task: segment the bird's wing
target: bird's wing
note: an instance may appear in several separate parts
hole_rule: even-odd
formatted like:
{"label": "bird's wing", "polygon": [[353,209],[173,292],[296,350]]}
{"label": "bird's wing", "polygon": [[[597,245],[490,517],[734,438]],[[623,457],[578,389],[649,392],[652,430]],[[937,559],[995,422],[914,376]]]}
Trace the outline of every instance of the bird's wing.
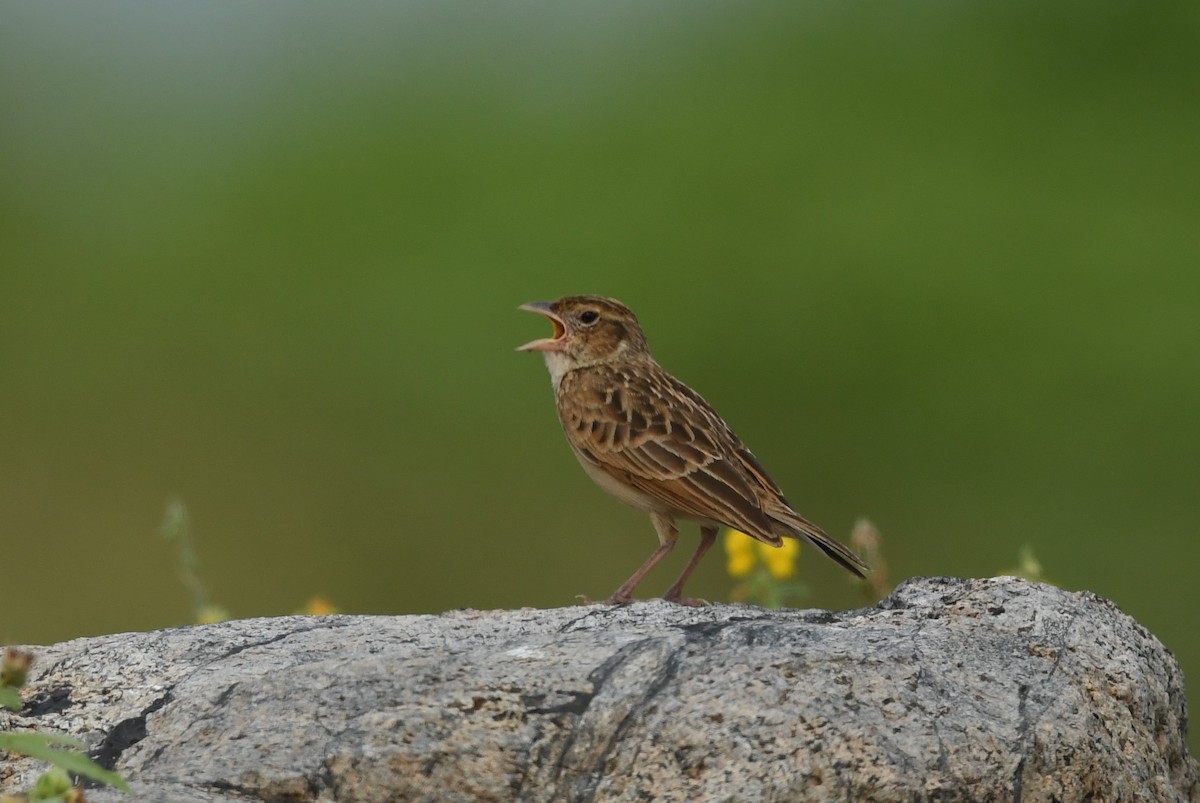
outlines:
{"label": "bird's wing", "polygon": [[653,364],[628,367],[598,367],[576,370],[563,377],[558,406],[563,427],[572,446],[587,461],[686,517],[711,520],[737,529],[774,546],[782,543],[769,516],[764,513],[755,485],[765,483],[765,488],[776,489],[760,466],[748,467],[737,451],[745,448],[703,398]]}

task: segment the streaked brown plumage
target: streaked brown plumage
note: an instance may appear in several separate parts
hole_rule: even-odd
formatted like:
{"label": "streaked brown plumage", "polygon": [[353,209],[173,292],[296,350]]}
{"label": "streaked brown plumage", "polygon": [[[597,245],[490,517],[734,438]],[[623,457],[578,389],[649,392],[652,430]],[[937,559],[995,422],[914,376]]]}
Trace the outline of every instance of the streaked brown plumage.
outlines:
{"label": "streaked brown plumage", "polygon": [[713,542],[720,524],[738,529],[769,545],[780,546],[782,537],[801,537],[860,578],[868,568],[855,554],[794,511],[757,459],[714,410],[699,395],[664,370],[653,358],[635,314],[617,300],[598,296],[568,296],[553,302],[528,303],[520,308],[543,314],[554,324],[554,336],[522,345],[519,350],[543,351],[554,389],[560,422],[578,460],[595,482],[622,501],[649,514],[659,535],[660,547],[608,600],[614,603],[628,602],[637,583],[674,545],[679,534],[674,519],[694,520],[701,524],[702,540],[694,555],[664,598],[682,603],[682,585]]}

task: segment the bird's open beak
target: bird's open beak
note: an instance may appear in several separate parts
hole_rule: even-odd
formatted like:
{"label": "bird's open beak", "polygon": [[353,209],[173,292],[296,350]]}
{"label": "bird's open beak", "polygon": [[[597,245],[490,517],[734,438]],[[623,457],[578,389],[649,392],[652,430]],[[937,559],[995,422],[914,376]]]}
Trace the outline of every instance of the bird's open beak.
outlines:
{"label": "bird's open beak", "polygon": [[518,347],[517,351],[539,351],[546,352],[561,351],[565,348],[567,329],[565,322],[553,312],[551,302],[534,302],[521,305],[519,309],[540,314],[548,318],[553,325],[554,329],[553,337],[535,340]]}

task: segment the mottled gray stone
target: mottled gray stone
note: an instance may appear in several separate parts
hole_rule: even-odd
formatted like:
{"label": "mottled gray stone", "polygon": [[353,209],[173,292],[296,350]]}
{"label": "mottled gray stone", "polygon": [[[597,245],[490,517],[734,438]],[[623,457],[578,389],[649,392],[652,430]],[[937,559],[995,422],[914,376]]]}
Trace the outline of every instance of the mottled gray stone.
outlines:
{"label": "mottled gray stone", "polygon": [[[1198,801],[1197,766],[1187,753],[1183,679],[1174,658],[1151,634],[1104,599],[1010,578],[975,580],[932,578],[909,581],[875,608],[844,612],[768,610],[738,605],[686,608],[660,602],[544,610],[450,612],[439,616],[342,616],[257,619],[84,639],[40,648],[20,716],[0,715],[0,728],[34,728],[76,735],[133,783],[136,799],[185,803],[243,800],[332,801],[706,801]],[[0,792],[25,788],[39,768],[15,759],[0,774]],[[89,801],[129,800],[109,790],[91,790]]]}

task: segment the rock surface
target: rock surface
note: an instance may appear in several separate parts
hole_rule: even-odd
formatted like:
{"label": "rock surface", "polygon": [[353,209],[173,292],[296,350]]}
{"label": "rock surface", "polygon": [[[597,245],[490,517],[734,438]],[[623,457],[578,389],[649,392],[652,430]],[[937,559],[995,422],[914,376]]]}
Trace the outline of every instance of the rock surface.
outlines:
{"label": "rock surface", "polygon": [[[659,602],[546,610],[464,611],[435,616],[342,616],[259,619],[83,639],[40,648],[20,716],[0,715],[0,729],[35,729],[74,734],[133,784],[135,799],[187,803],[245,800],[328,801],[717,801],[1197,801],[1197,765],[1187,754],[1183,679],[1174,658],[1152,635],[1104,599],[1010,578],[978,580],[930,578],[909,581],[875,608],[836,613],[726,605],[692,609]],[[0,792],[28,788],[41,767],[22,758],[0,767]],[[112,790],[92,789],[92,803],[131,799]]]}

